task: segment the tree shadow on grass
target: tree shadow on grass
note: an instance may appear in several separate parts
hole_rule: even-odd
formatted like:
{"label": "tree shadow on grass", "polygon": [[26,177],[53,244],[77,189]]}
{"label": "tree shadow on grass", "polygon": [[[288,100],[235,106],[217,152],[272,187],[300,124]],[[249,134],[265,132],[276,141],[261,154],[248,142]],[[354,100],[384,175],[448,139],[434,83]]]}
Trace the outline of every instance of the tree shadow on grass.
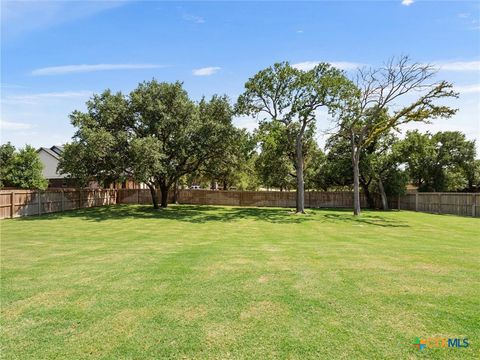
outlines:
{"label": "tree shadow on grass", "polygon": [[245,219],[278,223],[300,223],[306,221],[313,220],[311,216],[296,215],[288,209],[268,208],[251,208],[229,207],[221,207],[202,205],[176,205],[170,206],[166,209],[154,209],[150,206],[124,205],[116,205],[114,206],[109,206],[75,210],[63,212],[47,214],[40,216],[25,217],[17,219],[20,221],[38,221],[71,218],[77,218],[90,221],[99,222],[110,220],[124,220],[129,218],[142,219],[174,220],[192,223],[221,222],[227,222]]}
{"label": "tree shadow on grass", "polygon": [[356,216],[344,214],[329,213],[322,216],[330,221],[342,223],[362,224],[378,226],[383,227],[410,227],[409,225],[403,222],[393,219],[382,216],[376,215],[371,215],[370,213],[366,216]]}
{"label": "tree shadow on grass", "polygon": [[337,223],[345,223],[362,224],[386,227],[407,227],[408,225],[390,218],[369,213],[361,217],[354,217],[349,209],[307,209],[307,215],[297,215],[290,209],[283,208],[251,207],[227,207],[200,205],[173,205],[166,209],[154,209],[150,206],[116,205],[68,211],[60,213],[54,213],[37,216],[20,218],[19,221],[43,221],[70,218],[76,218],[89,221],[97,222],[117,220],[124,220],[129,218],[140,219],[152,219],[181,221],[191,223],[224,222],[231,222],[246,219],[254,221],[262,221],[271,223],[292,224],[297,224],[314,221]]}

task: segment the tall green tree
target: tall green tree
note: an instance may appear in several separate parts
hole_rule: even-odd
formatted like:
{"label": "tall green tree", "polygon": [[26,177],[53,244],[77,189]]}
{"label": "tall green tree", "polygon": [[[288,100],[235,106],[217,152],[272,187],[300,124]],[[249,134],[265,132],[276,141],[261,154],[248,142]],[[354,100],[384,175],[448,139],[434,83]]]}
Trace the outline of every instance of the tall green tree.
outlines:
{"label": "tall green tree", "polygon": [[480,159],[474,159],[470,164],[467,169],[467,178],[468,186],[467,190],[470,192],[474,192],[475,190],[477,193],[480,189]]}
{"label": "tall green tree", "polygon": [[199,168],[199,176],[207,178],[213,188],[215,184],[219,184],[223,190],[228,190],[228,188],[233,186],[237,188],[241,187],[242,175],[247,170],[249,162],[255,150],[255,142],[252,136],[244,129],[231,128],[233,129],[228,133],[224,139],[224,145],[222,154],[217,157],[211,158]]}
{"label": "tall green tree", "polygon": [[232,110],[226,96],[213,96],[209,101],[202,99],[198,104],[192,101],[180,82],[172,83],[161,83],[153,80],[142,83],[127,96],[120,93],[113,94],[108,90],[87,102],[87,112],[74,111],[71,116],[72,123],[77,129],[71,144],[66,145],[64,155],[59,165],[60,171],[82,179],[87,179],[93,177],[105,180],[130,176],[148,186],[151,192],[153,207],[159,208],[155,190],[160,189],[161,195],[160,205],[166,208],[170,189],[180,178],[196,171],[202,164],[222,155],[225,145],[224,139],[228,137],[232,130]]}
{"label": "tall green tree", "polygon": [[[296,177],[296,145],[295,134],[297,130],[295,126],[290,127],[286,127],[281,123],[277,121],[261,122],[255,135],[259,146],[259,153],[256,163],[256,168],[263,185],[268,188],[291,189],[295,189]],[[304,180],[306,188],[312,184],[310,180],[314,170],[312,166],[316,166],[315,158],[321,151],[318,147],[314,139],[315,131],[314,127],[309,127],[304,134],[302,149],[302,155],[304,166]]]}
{"label": "tall green tree", "polygon": [[[402,194],[405,190],[407,180],[406,176],[401,168],[401,160],[396,147],[398,140],[392,133],[387,133],[378,138],[362,151],[359,164],[359,183],[367,201],[368,206],[372,209],[375,205],[375,194],[380,195],[382,202],[382,208],[388,209],[387,195],[397,195]],[[348,140],[339,136],[334,136],[327,140],[327,158],[322,171],[325,175],[326,187],[347,187],[351,188],[353,185],[353,170],[351,166],[351,148]]]}
{"label": "tall green tree", "polygon": [[0,187],[15,187],[25,189],[45,189],[48,185],[48,181],[42,175],[43,165],[37,152],[36,149],[29,145],[16,151],[15,147],[8,143],[0,146],[0,169]]}
{"label": "tall green tree", "polygon": [[387,133],[378,138],[365,149],[365,161],[360,160],[361,171],[360,169],[361,177],[370,179],[376,191],[380,196],[383,210],[388,210],[388,195],[400,195],[405,193],[408,178],[405,172],[401,167],[401,159],[397,150],[398,138],[392,133]]}
{"label": "tall green tree", "polygon": [[431,134],[427,133],[425,134],[421,133],[417,130],[413,131],[407,131],[405,138],[397,145],[398,150],[402,159],[401,161],[405,164],[409,175],[409,180],[420,189],[428,187],[430,186],[425,184],[430,181],[430,175],[432,172],[431,166],[435,163],[436,153],[436,147],[431,140]]}
{"label": "tall green tree", "polygon": [[332,137],[327,140],[325,149],[326,151],[326,156],[325,161],[321,169],[321,174],[317,175],[322,179],[323,184],[322,188],[326,191],[330,189],[336,189],[351,188],[353,181],[353,175],[351,166],[350,147],[348,141],[337,137]]}
{"label": "tall green tree", "polygon": [[325,175],[324,171],[326,162],[326,156],[325,154],[315,141],[313,141],[311,146],[305,159],[306,166],[305,167],[305,188],[308,190],[321,190],[325,189]]}
{"label": "tall green tree", "polygon": [[73,111],[70,115],[70,119],[75,131],[72,142],[65,145],[58,167],[58,171],[76,180],[79,186],[85,186],[90,180],[95,179],[101,183],[106,184],[112,181],[122,179],[131,174],[130,169],[131,165],[130,156],[130,143],[134,134],[134,118],[130,108],[129,100],[121,92],[113,93],[107,89],[103,93],[94,95],[86,104],[87,112]]}
{"label": "tall green tree", "polygon": [[11,174],[14,156],[15,156],[15,148],[9,141],[8,143],[0,145],[0,188],[6,187],[5,183],[8,183],[10,174]]}
{"label": "tall green tree", "polygon": [[264,116],[266,121],[276,121],[289,129],[288,133],[295,140],[295,147],[296,197],[296,213],[304,213],[304,168],[303,149],[305,132],[310,128],[314,128],[317,112],[320,108],[325,107],[330,111],[335,108],[338,100],[351,84],[341,71],[325,63],[321,63],[309,71],[302,71],[294,68],[287,62],[277,63],[270,67],[260,71],[247,81],[245,85],[245,91],[237,100],[237,113],[256,117],[258,115]]}
{"label": "tall green tree", "polygon": [[[404,124],[412,122],[425,122],[437,118],[447,118],[455,114],[456,110],[444,105],[438,105],[437,100],[458,97],[452,89],[452,84],[445,81],[435,82],[431,81],[436,72],[432,66],[411,62],[409,58],[405,56],[397,59],[393,59],[378,69],[360,69],[357,74],[356,83],[358,90],[355,96],[347,98],[337,113],[338,136],[342,136],[350,141],[351,151],[351,157],[354,179],[354,215],[360,215],[360,195],[359,191],[360,177],[360,158],[363,150],[380,136]],[[394,110],[388,108],[400,102],[407,102],[406,95],[415,95],[417,99],[405,106]]]}
{"label": "tall green tree", "polygon": [[130,95],[132,108],[138,123],[136,133],[141,137],[151,136],[157,140],[164,157],[160,161],[162,169],[152,177],[151,187],[158,183],[161,193],[161,207],[167,207],[168,194],[172,186],[183,176],[198,170],[201,165],[206,163],[212,159],[221,157],[226,145],[224,141],[233,130],[232,119],[232,109],[226,97],[214,96],[208,101],[204,98],[197,104],[190,100],[181,83],[170,84],[153,81],[140,84]]}
{"label": "tall green tree", "polygon": [[296,177],[295,168],[295,146],[293,141],[293,137],[288,134],[289,129],[277,121],[272,121],[268,122],[261,122],[259,127],[255,134],[259,145],[259,154],[256,159],[255,166],[256,171],[263,186],[267,188],[279,188],[281,191],[295,188]]}
{"label": "tall green tree", "polygon": [[406,137],[399,143],[398,148],[409,175],[411,182],[415,184],[420,191],[457,191],[468,189],[473,180],[476,153],[475,146],[475,142],[467,140],[464,133],[453,131],[439,132],[433,135],[429,133],[423,134],[416,130],[407,132]]}

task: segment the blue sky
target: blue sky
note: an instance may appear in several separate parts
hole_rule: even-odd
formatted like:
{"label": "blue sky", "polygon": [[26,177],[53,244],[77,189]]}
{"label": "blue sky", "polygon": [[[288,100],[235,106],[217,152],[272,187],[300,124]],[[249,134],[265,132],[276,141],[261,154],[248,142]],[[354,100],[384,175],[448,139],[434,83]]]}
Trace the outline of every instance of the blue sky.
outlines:
{"label": "blue sky", "polygon": [[[388,1],[246,2],[218,2],[60,1],[2,1],[1,90],[1,143],[9,141],[18,146],[28,143],[38,147],[68,142],[74,132],[67,115],[76,109],[83,110],[85,101],[94,93],[108,88],[128,93],[141,81],[155,78],[161,81],[182,81],[193,99],[224,92],[234,101],[242,91],[244,82],[257,71],[279,61],[287,60],[301,68],[308,68],[318,61],[331,62],[351,74],[359,66],[376,66],[393,56],[408,54],[414,61],[432,63],[439,67],[438,78],[453,81],[461,97],[449,104],[461,109],[453,119],[435,121],[432,125],[410,125],[424,131],[461,130],[480,147],[480,3],[472,1],[431,1],[394,0]],[[321,131],[331,126],[324,111],[318,117],[318,140],[322,145],[325,137]],[[256,119],[238,118],[235,124],[253,130],[256,125]]]}

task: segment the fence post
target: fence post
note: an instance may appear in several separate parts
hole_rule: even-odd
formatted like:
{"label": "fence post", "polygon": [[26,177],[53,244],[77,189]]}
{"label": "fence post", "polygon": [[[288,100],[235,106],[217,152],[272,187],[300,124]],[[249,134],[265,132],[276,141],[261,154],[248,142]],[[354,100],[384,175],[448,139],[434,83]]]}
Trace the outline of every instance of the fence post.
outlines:
{"label": "fence post", "polygon": [[136,191],[137,189],[137,204],[140,204],[140,189],[137,188]]}
{"label": "fence post", "polygon": [[13,218],[14,216],[14,192],[13,190],[10,194],[10,217]]}
{"label": "fence post", "polygon": [[64,189],[62,189],[61,192],[61,210],[63,213],[64,209]]}
{"label": "fence post", "polygon": [[41,215],[41,192],[39,189],[37,192],[38,198],[37,202],[38,204],[38,215]]}
{"label": "fence post", "polygon": [[472,217],[475,217],[476,215],[476,194],[472,194],[473,199],[472,204]]}
{"label": "fence post", "polygon": [[441,214],[442,212],[442,202],[441,193],[439,193],[438,196],[438,204],[439,202],[438,213]]}
{"label": "fence post", "polygon": [[397,200],[397,209],[400,210],[401,208],[400,203],[401,205],[401,195],[398,195]]}
{"label": "fence post", "polygon": [[415,211],[419,212],[418,211],[418,199],[419,201],[418,196],[418,192],[416,192],[415,195]]}

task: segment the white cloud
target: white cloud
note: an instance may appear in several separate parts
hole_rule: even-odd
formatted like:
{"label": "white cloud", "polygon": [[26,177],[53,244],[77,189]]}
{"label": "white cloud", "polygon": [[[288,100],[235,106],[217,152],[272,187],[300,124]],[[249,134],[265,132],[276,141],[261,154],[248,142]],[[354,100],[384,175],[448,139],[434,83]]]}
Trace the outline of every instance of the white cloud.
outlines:
{"label": "white cloud", "polygon": [[64,99],[85,98],[89,97],[93,95],[93,91],[83,90],[85,91],[76,91],[54,92],[43,93],[29,94],[13,95],[5,96],[2,100],[2,104],[34,104],[40,101],[59,99]]}
{"label": "white cloud", "polygon": [[183,14],[183,16],[182,16],[184,20],[198,24],[202,24],[206,22],[203,17],[190,14]]}
{"label": "white cloud", "polygon": [[245,116],[238,116],[233,119],[233,122],[235,126],[239,128],[244,128],[248,130],[246,131],[253,132],[257,127],[258,123],[258,119],[253,117]]}
{"label": "white cloud", "polygon": [[81,91],[74,91],[56,92],[38,93],[34,94],[16,95],[9,96],[8,98],[12,99],[16,99],[20,100],[24,99],[26,100],[30,99],[47,98],[62,98],[83,97],[92,95],[93,91],[83,90]]}
{"label": "white cloud", "polygon": [[222,67],[203,67],[205,68],[201,68],[192,70],[192,74],[195,76],[209,76],[214,74],[218,72],[221,68]]}
{"label": "white cloud", "polygon": [[0,83],[0,88],[5,89],[16,89],[25,88],[25,86],[23,86],[15,84],[4,83]]}
{"label": "white cloud", "polygon": [[480,61],[455,61],[451,62],[433,62],[433,65],[437,67],[441,70],[448,71],[480,71]]}
{"label": "white cloud", "polygon": [[471,85],[464,85],[454,86],[454,90],[458,92],[463,94],[466,93],[480,93],[480,84],[473,84]]}
{"label": "white cloud", "polygon": [[75,73],[80,73],[100,71],[119,70],[125,70],[148,69],[159,68],[163,67],[162,65],[150,64],[85,64],[81,64],[77,65],[68,65],[49,67],[41,68],[33,70],[31,74],[35,76],[50,75],[55,75]]}
{"label": "white cloud", "polygon": [[337,68],[344,70],[353,70],[358,68],[364,66],[364,64],[349,62],[331,62],[331,65]]}
{"label": "white cloud", "polygon": [[2,27],[5,37],[17,36],[23,33],[56,26],[60,24],[95,15],[101,12],[116,8],[127,3],[127,1],[36,1],[25,1],[18,0],[14,1],[2,1],[1,17]]}
{"label": "white cloud", "polygon": [[468,18],[470,17],[470,13],[459,13],[457,16],[460,18]]}
{"label": "white cloud", "polygon": [[402,5],[409,6],[414,3],[414,0],[402,0]]}
{"label": "white cloud", "polygon": [[305,32],[302,30],[296,30],[296,33],[300,34]]}
{"label": "white cloud", "polygon": [[306,71],[310,70],[315,67],[318,63],[319,62],[309,61],[305,61],[307,62],[303,62],[292,64],[292,67],[297,68],[295,69]]}
{"label": "white cloud", "polygon": [[16,122],[12,122],[1,119],[0,122],[0,129],[5,130],[15,131],[22,130],[27,130],[32,128],[32,125],[24,123]]}
{"label": "white cloud", "polygon": [[[363,64],[351,62],[339,61],[341,62],[330,62],[331,65],[339,69],[344,70],[353,70],[355,69],[363,66]],[[316,66],[321,62],[319,61],[306,61],[304,62],[303,62],[292,64],[292,68],[293,67],[299,70],[306,71],[313,69]]]}

